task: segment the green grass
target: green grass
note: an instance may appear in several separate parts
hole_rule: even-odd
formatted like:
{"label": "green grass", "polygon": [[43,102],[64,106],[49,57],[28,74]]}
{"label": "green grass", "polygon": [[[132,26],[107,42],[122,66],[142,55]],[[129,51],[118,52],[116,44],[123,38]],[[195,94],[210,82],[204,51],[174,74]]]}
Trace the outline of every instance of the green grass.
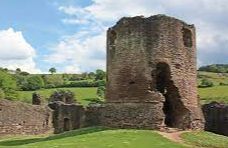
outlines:
{"label": "green grass", "polygon": [[100,128],[89,128],[72,131],[57,135],[46,137],[29,137],[31,138],[25,137],[15,138],[0,140],[0,147],[27,148],[153,148],[166,148],[164,147],[171,148],[185,148],[180,144],[174,143],[153,131],[147,130],[131,130],[117,129],[119,130]]}
{"label": "green grass", "polygon": [[213,86],[215,87],[201,88],[197,89],[199,90],[200,100],[201,98],[201,104],[208,103],[213,101],[222,102],[228,103],[228,86]]}
{"label": "green grass", "polygon": [[[69,90],[75,93],[76,97],[77,100],[84,105],[86,105],[90,102],[89,100],[97,97],[96,93],[97,89],[96,87],[86,87],[88,88],[83,87],[81,88],[58,88],[60,89]],[[37,92],[43,97],[47,99],[48,98],[49,98],[52,93],[58,89],[41,89],[43,90],[33,91],[18,91],[18,95],[19,101],[28,102],[26,103],[31,103],[32,99],[32,93]]]}
{"label": "green grass", "polygon": [[198,72],[198,82],[199,82],[204,78],[208,79],[208,80],[212,81],[215,86],[206,88],[198,88],[199,96],[200,96],[201,104],[203,104],[208,103],[213,101],[222,102],[228,103],[228,85],[223,86],[219,85],[221,83],[228,84],[228,74],[221,74],[209,72],[200,72],[202,71]]}
{"label": "green grass", "polygon": [[185,142],[196,147],[201,147],[218,148],[228,148],[228,137],[211,133],[209,132],[186,132],[188,133],[183,133],[181,136]]}

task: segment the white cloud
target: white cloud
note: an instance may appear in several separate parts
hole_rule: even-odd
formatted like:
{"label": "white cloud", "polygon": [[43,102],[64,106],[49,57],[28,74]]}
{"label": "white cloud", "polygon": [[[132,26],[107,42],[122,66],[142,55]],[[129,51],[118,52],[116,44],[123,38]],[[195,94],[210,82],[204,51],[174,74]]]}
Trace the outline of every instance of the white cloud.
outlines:
{"label": "white cloud", "polygon": [[0,30],[0,67],[2,67],[14,70],[17,68],[21,68],[23,70],[28,72],[35,73],[40,72],[40,70],[36,68],[36,67],[35,63],[33,59],[35,56],[36,55],[35,50],[24,38],[21,32],[14,31],[14,29],[10,28],[6,30]]}
{"label": "white cloud", "polygon": [[[228,21],[227,15],[228,11],[228,5],[227,0],[218,0],[214,1],[202,0],[169,0],[171,1],[163,0],[124,0],[120,1],[108,0],[92,0],[92,4],[84,7],[74,6],[63,6],[59,7],[59,11],[65,13],[66,17],[61,21],[66,24],[73,24],[81,27],[84,29],[75,32],[75,34],[64,38],[53,48],[53,53],[47,57],[51,60],[57,59],[57,62],[67,62],[73,65],[77,65],[77,70],[84,71],[99,68],[104,68],[105,64],[105,41],[107,28],[113,25],[120,18],[126,16],[132,16],[141,15],[148,16],[160,13],[170,15],[194,24],[197,28],[198,50],[199,51],[198,60],[200,65],[205,64],[211,64],[211,62],[215,62],[223,60],[224,63],[228,63],[228,59],[220,56],[228,56],[228,52],[224,49],[228,46],[228,40],[227,35],[228,31],[227,27]],[[217,56],[214,56],[215,52]]]}
{"label": "white cloud", "polygon": [[55,46],[51,47],[53,51],[51,55],[46,56],[46,61],[53,62],[57,64],[64,63],[66,63],[65,72],[73,71],[78,72],[89,71],[94,70],[98,68],[103,69],[105,69],[105,36],[104,34],[100,34],[90,37],[90,34],[84,33],[81,33],[66,37]]}

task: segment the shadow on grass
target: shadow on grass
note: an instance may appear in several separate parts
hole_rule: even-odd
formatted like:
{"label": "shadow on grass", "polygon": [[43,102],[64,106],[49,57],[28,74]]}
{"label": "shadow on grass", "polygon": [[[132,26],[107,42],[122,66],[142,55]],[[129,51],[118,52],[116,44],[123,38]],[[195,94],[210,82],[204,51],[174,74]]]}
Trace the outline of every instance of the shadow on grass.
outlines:
{"label": "shadow on grass", "polygon": [[41,142],[53,140],[65,138],[70,137],[81,135],[92,133],[98,132],[106,130],[110,129],[109,128],[99,127],[91,127],[89,128],[85,128],[72,131],[66,132],[61,134],[53,135],[48,137],[42,138],[38,138],[24,139],[12,140],[0,141],[0,146],[16,146],[28,144],[39,142]]}

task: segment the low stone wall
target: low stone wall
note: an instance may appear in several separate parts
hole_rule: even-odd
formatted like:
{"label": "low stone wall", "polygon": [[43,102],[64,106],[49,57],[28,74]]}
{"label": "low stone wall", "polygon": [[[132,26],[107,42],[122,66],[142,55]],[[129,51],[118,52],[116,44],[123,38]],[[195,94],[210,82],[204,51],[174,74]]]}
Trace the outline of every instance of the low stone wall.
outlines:
{"label": "low stone wall", "polygon": [[30,105],[25,103],[17,102],[1,99],[0,100],[0,135],[17,134],[40,134],[45,133],[52,130],[52,110],[49,108],[44,106],[34,105]]}
{"label": "low stone wall", "polygon": [[55,133],[62,133],[62,132],[76,129],[80,128],[84,126],[84,109],[82,105],[76,104],[65,104],[64,102],[58,101],[54,101],[56,102],[51,102],[49,105],[50,108],[54,110],[53,117],[54,134]]}
{"label": "low stone wall", "polygon": [[85,110],[85,122],[84,126],[86,127],[93,126],[99,126],[101,125],[101,121],[102,113],[104,112],[104,108],[105,106],[101,104],[90,104]]}
{"label": "low stone wall", "polygon": [[138,128],[149,129],[158,129],[163,125],[164,119],[164,114],[159,110],[162,110],[163,104],[158,102],[156,105],[153,103],[106,103],[101,115],[101,124],[105,126],[117,128],[133,128],[140,129]]}
{"label": "low stone wall", "polygon": [[214,133],[228,136],[228,105],[226,104],[222,104],[215,102],[211,102],[213,103],[203,105],[202,107],[205,118],[206,123],[205,124],[205,130],[207,131],[214,132]]}

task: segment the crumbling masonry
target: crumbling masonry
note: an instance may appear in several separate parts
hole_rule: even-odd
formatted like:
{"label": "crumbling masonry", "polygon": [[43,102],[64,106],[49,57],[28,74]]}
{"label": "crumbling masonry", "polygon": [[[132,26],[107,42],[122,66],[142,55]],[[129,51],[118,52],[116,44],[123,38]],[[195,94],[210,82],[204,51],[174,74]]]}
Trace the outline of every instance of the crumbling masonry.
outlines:
{"label": "crumbling masonry", "polygon": [[182,21],[174,18],[163,15],[157,15],[146,18],[140,16],[136,17],[125,17],[118,21],[116,25],[110,28],[107,33],[107,77],[106,102],[104,110],[102,114],[102,124],[112,127],[158,129],[165,126],[183,129],[202,129],[204,120],[197,96],[197,87],[196,80],[197,76],[196,69],[196,51],[195,28],[193,25],[189,25]]}

